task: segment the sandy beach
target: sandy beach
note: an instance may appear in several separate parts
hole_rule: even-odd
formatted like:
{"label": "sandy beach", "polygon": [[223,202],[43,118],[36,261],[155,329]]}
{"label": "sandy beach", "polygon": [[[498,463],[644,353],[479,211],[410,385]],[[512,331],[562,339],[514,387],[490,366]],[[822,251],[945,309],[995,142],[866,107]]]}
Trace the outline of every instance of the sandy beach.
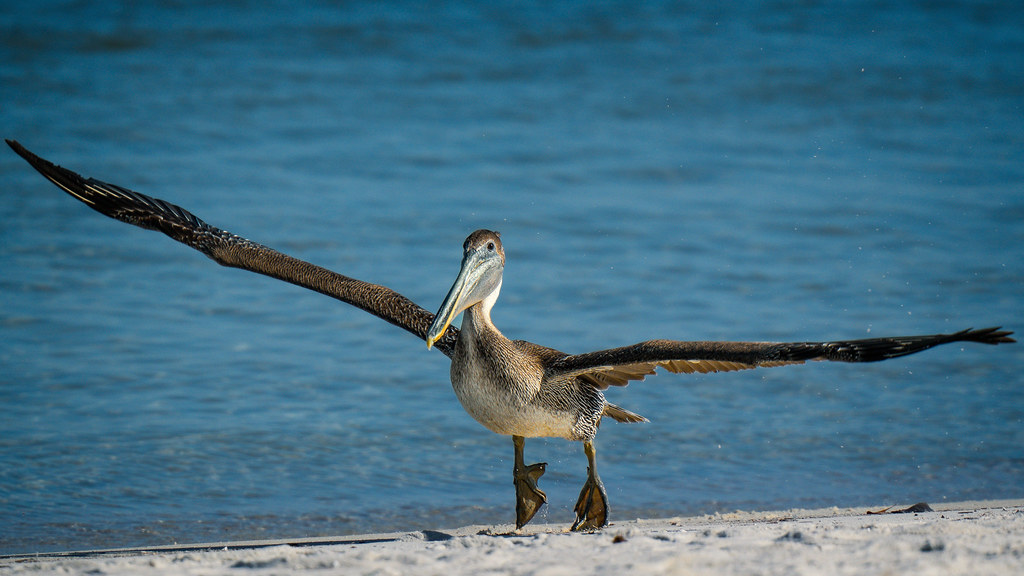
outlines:
{"label": "sandy beach", "polygon": [[58,554],[9,556],[0,559],[0,574],[92,573],[97,574],[274,574],[293,572],[396,575],[415,574],[475,575],[488,574],[556,575],[637,573],[644,574],[1019,574],[1024,572],[1024,500],[930,504],[932,511],[893,513],[913,505],[905,504],[888,507],[746,512],[651,520],[618,520],[598,534],[568,533],[566,524],[531,525],[519,533],[510,532],[511,526],[473,526],[450,530],[430,530],[344,537],[166,546],[157,548],[71,552]]}

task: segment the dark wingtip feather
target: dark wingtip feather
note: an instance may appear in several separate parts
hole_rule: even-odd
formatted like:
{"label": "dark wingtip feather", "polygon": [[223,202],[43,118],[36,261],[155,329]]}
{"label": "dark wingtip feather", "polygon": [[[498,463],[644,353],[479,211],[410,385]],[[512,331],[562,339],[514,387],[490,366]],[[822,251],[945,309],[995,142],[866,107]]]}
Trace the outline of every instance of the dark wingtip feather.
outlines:
{"label": "dark wingtip feather", "polygon": [[1001,326],[975,330],[971,329],[961,332],[964,336],[963,340],[972,341],[987,344],[994,345],[1002,343],[1016,343],[1016,340],[1009,337],[1015,332],[1011,331],[1004,331]]}
{"label": "dark wingtip feather", "polygon": [[28,162],[34,167],[43,166],[53,166],[53,164],[39,157],[28,150],[16,140],[5,139],[5,141],[11,149]]}
{"label": "dark wingtip feather", "polygon": [[5,141],[12,150],[35,167],[40,162],[46,162],[28,150],[17,141],[9,139],[5,139]]}
{"label": "dark wingtip feather", "polygon": [[75,192],[84,187],[86,180],[80,175],[55,164],[36,155],[14,140],[5,139],[6,143],[20,156],[25,160],[38,172],[46,178],[70,194],[87,203],[92,203]]}

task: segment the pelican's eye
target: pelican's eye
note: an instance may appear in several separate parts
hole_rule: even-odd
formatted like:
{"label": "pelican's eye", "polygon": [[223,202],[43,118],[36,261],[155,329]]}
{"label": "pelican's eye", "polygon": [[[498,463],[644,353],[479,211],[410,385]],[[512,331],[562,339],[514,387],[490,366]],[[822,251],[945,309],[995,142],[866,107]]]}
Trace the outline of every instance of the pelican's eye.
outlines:
{"label": "pelican's eye", "polygon": [[489,242],[487,246],[488,251],[492,252],[495,250],[495,246],[494,242]]}

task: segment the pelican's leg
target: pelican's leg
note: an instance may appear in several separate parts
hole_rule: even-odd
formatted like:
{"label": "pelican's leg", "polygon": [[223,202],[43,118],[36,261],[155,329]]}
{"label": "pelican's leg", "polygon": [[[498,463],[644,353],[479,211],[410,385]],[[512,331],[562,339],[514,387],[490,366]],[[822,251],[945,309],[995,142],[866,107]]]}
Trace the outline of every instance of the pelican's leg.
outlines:
{"label": "pelican's leg", "polygon": [[526,467],[523,454],[525,438],[520,436],[513,436],[515,450],[514,467],[514,483],[516,490],[516,530],[520,529],[530,521],[546,501],[546,494],[537,487],[537,482],[545,471],[546,463],[536,463]]}
{"label": "pelican's leg", "polygon": [[607,495],[604,487],[596,471],[596,454],[592,441],[584,441],[584,449],[588,459],[588,471],[586,483],[581,491],[575,509],[577,519],[570,530],[576,531],[588,531],[597,530],[607,525],[608,507]]}

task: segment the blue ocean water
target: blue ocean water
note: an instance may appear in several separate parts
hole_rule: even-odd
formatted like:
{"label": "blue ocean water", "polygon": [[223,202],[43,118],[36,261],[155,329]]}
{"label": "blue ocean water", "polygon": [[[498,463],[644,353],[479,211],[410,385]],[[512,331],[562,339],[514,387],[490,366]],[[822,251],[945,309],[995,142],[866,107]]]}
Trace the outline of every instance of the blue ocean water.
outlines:
{"label": "blue ocean water", "polygon": [[[992,325],[1024,330],[1024,9],[1017,3],[703,3],[418,3],[84,2],[45,0],[0,10],[0,129],[32,150],[71,169],[180,204],[217,226],[348,275],[387,285],[433,311],[457,273],[462,239],[477,227],[501,230],[509,262],[494,321],[507,335],[577,353],[650,339],[816,340],[937,332]],[[221,267],[160,235],[103,218],[48,184],[12,152],[0,155],[0,553],[434,528],[512,522],[511,442],[480,427],[464,413],[450,390],[447,359],[402,331],[323,296],[253,274]],[[953,346],[874,365],[812,365],[703,376],[660,375],[608,394],[611,401],[652,418],[650,425],[604,425],[597,453],[615,519],[746,509],[1021,497],[1024,490],[1024,346]],[[550,462],[542,484],[550,499],[538,521],[567,522],[587,465],[579,445],[559,440],[528,441],[527,459]]]}

